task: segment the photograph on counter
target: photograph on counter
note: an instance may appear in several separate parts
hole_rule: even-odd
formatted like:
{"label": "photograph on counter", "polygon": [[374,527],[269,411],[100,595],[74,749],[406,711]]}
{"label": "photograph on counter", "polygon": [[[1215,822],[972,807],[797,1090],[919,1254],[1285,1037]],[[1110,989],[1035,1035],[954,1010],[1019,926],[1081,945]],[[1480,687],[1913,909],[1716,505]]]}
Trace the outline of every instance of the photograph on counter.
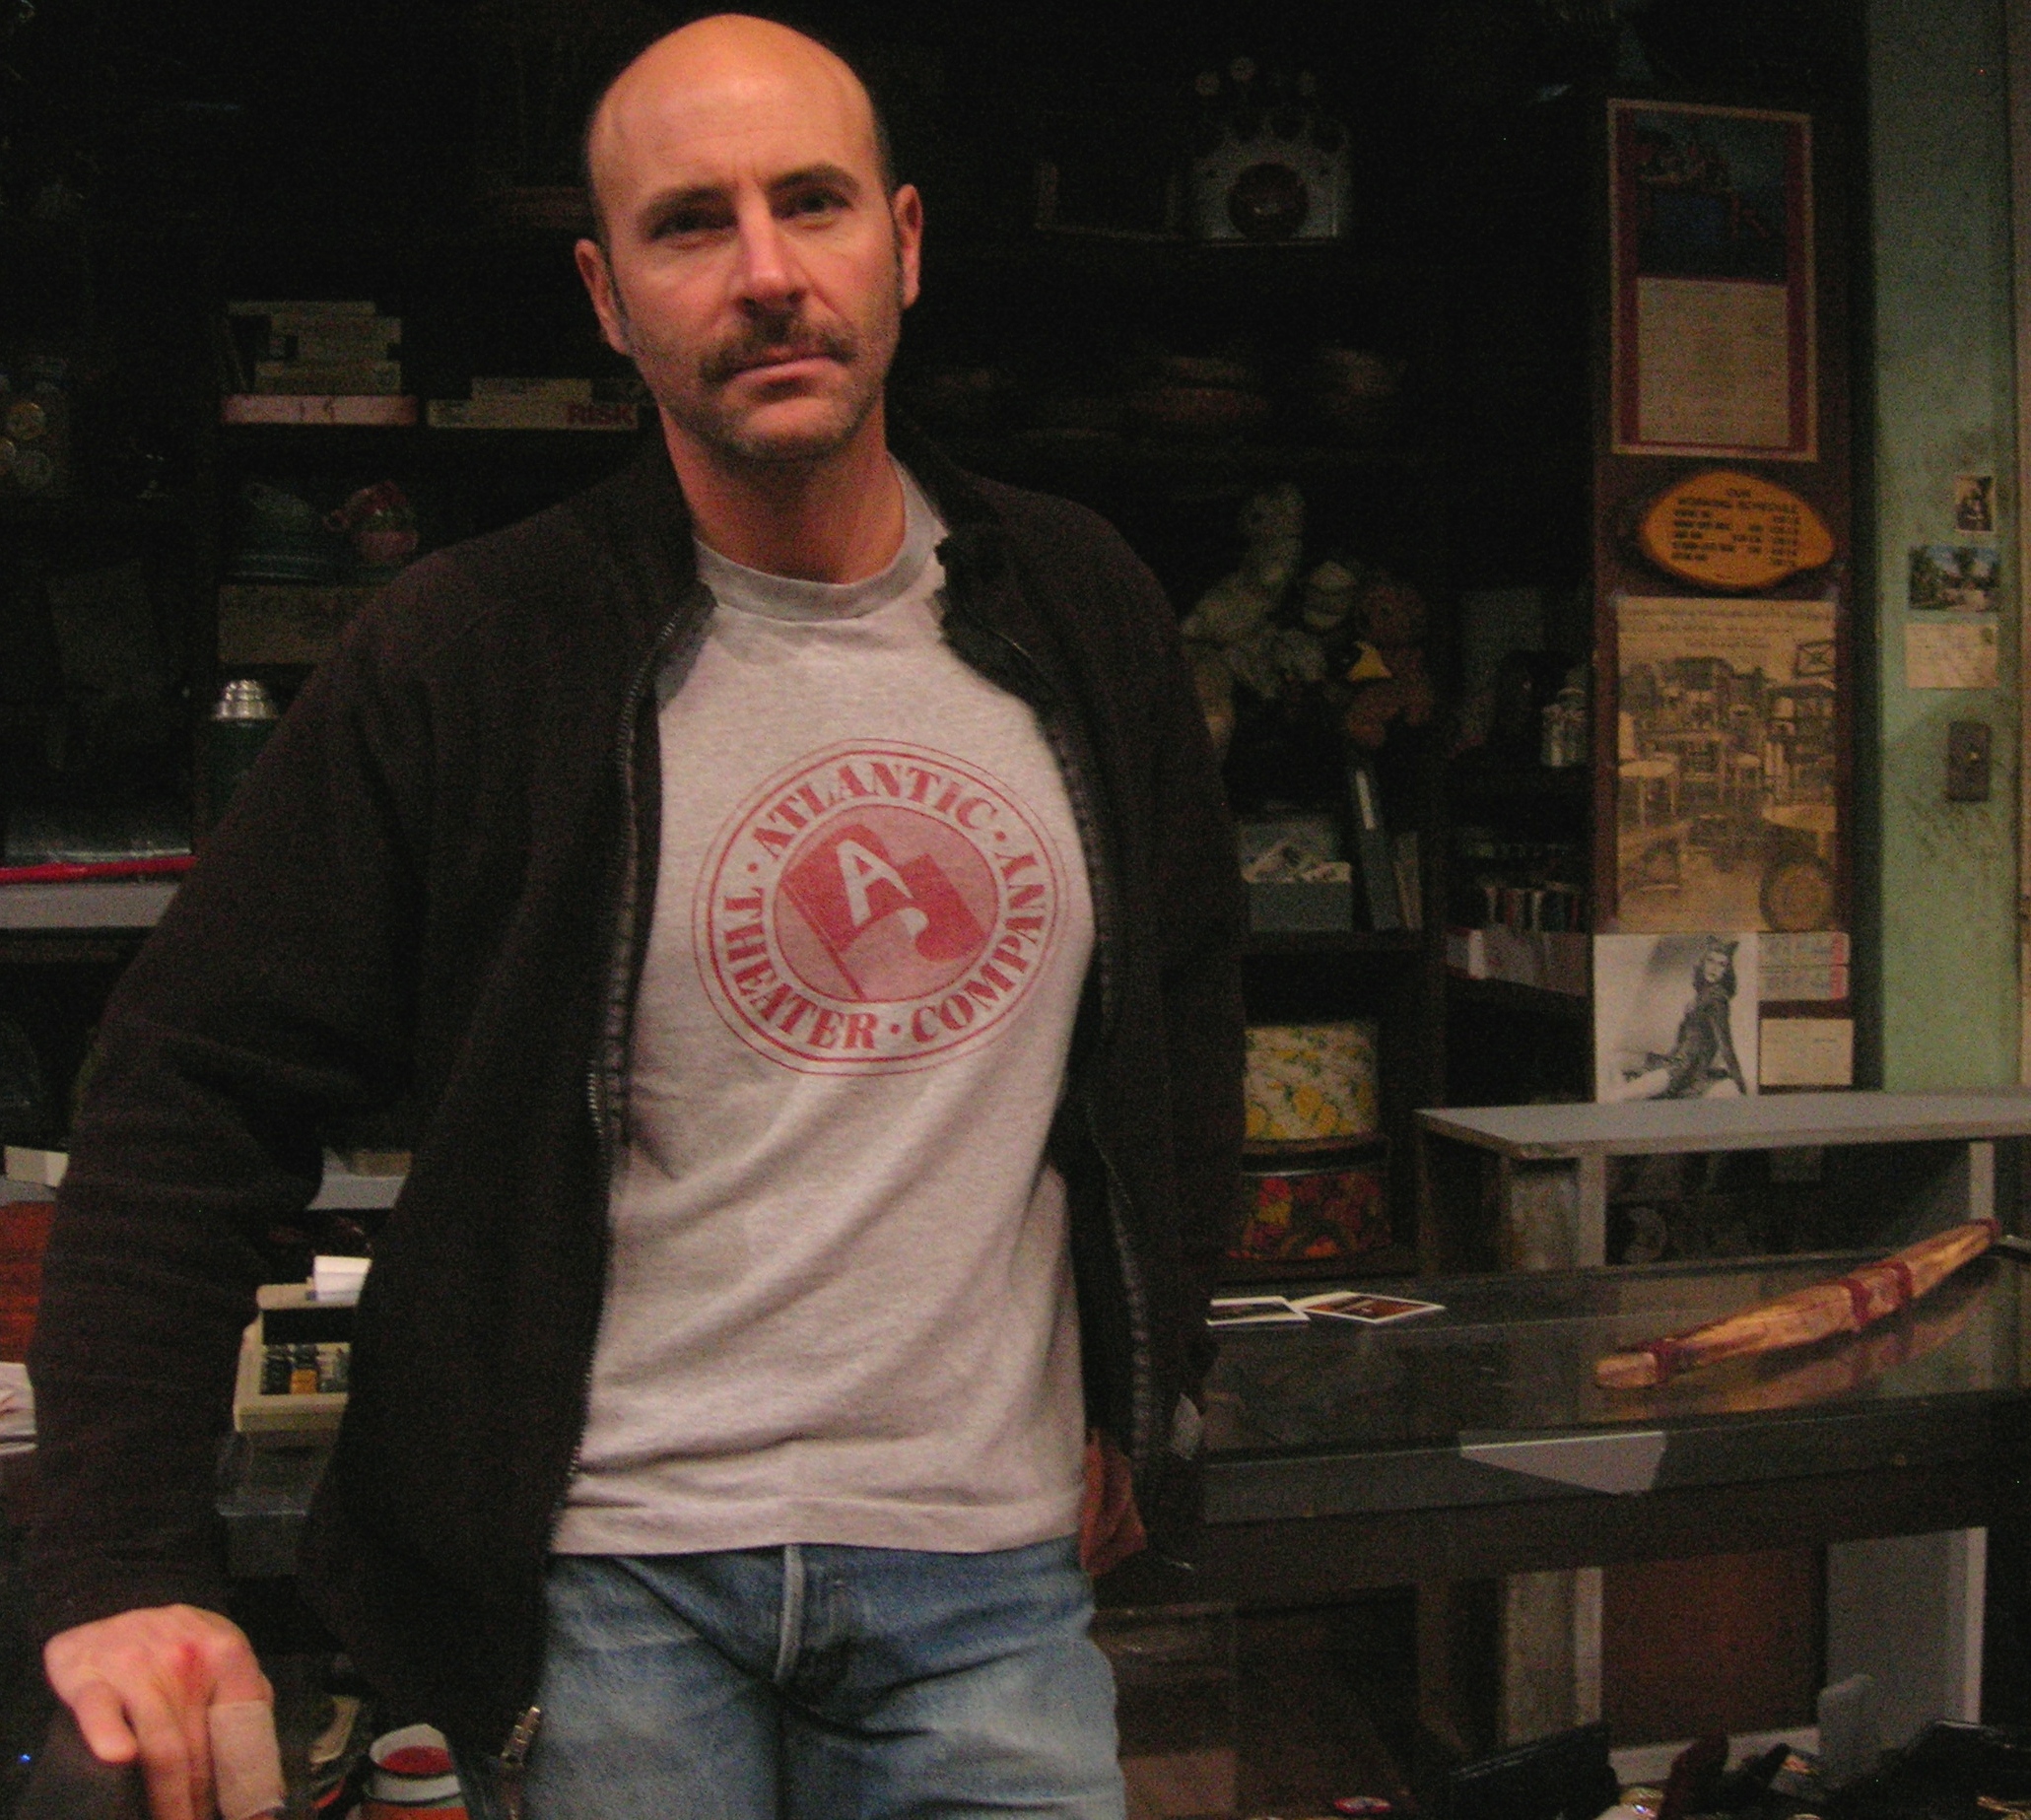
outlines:
{"label": "photograph on counter", "polygon": [[1759,941],[1754,933],[1709,932],[1694,934],[1605,936],[1596,938],[1594,962],[1594,1097],[1597,1102],[1745,1097],[1758,1091]]}
{"label": "photograph on counter", "polygon": [[1909,608],[1914,611],[1937,611],[1967,613],[1993,613],[1998,609],[1999,552],[1994,547],[1929,544],[1912,546],[1909,555]]}
{"label": "photograph on counter", "polygon": [[1611,348],[1615,454],[1817,459],[1811,201],[1811,121],[1805,114],[1656,101],[1610,101],[1609,109],[1612,296]]}
{"label": "photograph on counter", "polygon": [[1308,1316],[1323,1320],[1342,1320],[1369,1325],[1386,1324],[1426,1314],[1444,1313],[1443,1305],[1426,1301],[1341,1289],[1292,1299],[1292,1305]]}
{"label": "photograph on counter", "polygon": [[1616,919],[1623,931],[1695,931],[1722,928],[1802,931],[1828,928],[1839,921],[1836,884],[1842,828],[1837,786],[1835,606],[1831,601],[1622,597],[1615,610],[1618,641]]}
{"label": "photograph on counter", "polygon": [[1263,1327],[1287,1327],[1309,1325],[1308,1316],[1284,1297],[1277,1295],[1212,1298],[1208,1311],[1207,1326],[1217,1331]]}

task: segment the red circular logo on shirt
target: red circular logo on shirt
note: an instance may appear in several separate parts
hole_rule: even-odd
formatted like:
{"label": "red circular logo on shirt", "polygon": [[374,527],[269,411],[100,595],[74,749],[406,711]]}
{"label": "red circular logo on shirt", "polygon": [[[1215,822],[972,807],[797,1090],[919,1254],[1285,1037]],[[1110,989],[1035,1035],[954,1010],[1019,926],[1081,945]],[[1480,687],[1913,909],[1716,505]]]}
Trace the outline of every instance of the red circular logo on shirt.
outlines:
{"label": "red circular logo on shirt", "polygon": [[802,760],[759,790],[730,821],[702,868],[694,910],[695,950],[709,995],[729,1027],[751,1046],[799,1070],[864,1072],[923,1066],[989,1039],[1026,994],[1057,928],[1063,877],[1048,837],[1001,783],[948,755],[908,746],[849,744]]}

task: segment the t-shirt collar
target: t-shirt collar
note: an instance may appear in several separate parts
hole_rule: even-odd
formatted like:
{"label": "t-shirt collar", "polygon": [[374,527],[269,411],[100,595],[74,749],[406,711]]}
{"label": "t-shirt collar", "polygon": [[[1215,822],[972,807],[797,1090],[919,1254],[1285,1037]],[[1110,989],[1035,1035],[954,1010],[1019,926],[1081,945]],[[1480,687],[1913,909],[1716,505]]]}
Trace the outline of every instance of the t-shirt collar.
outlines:
{"label": "t-shirt collar", "polygon": [[841,584],[778,575],[738,564],[694,538],[700,576],[722,607],[786,621],[832,621],[863,617],[906,596],[918,584],[944,531],[934,509],[910,471],[891,456],[905,498],[905,533],[899,552],[884,570],[861,580]]}

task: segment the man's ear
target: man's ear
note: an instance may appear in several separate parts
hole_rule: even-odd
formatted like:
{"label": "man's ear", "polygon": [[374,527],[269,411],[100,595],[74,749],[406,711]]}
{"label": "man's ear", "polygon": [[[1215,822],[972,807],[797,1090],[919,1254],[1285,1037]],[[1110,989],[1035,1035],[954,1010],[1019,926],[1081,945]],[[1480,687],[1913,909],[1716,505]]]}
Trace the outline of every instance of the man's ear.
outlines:
{"label": "man's ear", "polygon": [[626,326],[625,313],[621,307],[606,255],[598,243],[590,238],[581,238],[575,245],[575,258],[607,343],[618,354],[632,357]]}
{"label": "man's ear", "polygon": [[895,191],[890,204],[896,238],[903,303],[907,307],[915,302],[919,292],[920,254],[923,230],[921,195],[914,185],[904,184]]}

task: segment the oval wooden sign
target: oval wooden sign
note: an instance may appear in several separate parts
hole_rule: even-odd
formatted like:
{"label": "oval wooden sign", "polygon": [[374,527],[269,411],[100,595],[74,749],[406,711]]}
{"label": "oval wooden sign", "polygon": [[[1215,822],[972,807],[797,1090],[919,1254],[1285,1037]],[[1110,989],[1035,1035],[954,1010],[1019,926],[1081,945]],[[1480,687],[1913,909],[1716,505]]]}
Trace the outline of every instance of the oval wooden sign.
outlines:
{"label": "oval wooden sign", "polygon": [[1690,476],[1662,493],[1645,509],[1638,532],[1638,544],[1649,561],[1685,581],[1722,591],[1754,591],[1826,564],[1834,554],[1834,539],[1827,525],[1807,500],[1758,476],[1737,470],[1713,469]]}

